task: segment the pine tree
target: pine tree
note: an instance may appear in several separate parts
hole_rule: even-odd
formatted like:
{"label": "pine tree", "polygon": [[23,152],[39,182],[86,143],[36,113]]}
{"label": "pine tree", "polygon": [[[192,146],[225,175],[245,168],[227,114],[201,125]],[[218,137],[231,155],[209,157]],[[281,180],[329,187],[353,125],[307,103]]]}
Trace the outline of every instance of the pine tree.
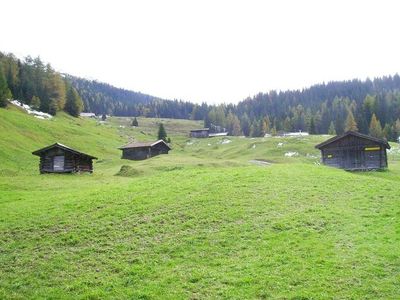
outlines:
{"label": "pine tree", "polygon": [[331,122],[328,130],[328,134],[331,135],[336,135],[336,131],[335,126],[332,120]]}
{"label": "pine tree", "polygon": [[261,135],[264,136],[265,134],[270,133],[271,128],[270,127],[270,120],[268,116],[266,116],[262,121]]}
{"label": "pine tree", "polygon": [[58,105],[56,100],[55,99],[51,99],[48,106],[48,113],[52,115],[56,115],[58,109]]}
{"label": "pine tree", "polygon": [[163,124],[161,122],[159,125],[158,136],[158,140],[165,140],[163,141],[167,142],[167,134]]}
{"label": "pine tree", "polygon": [[400,119],[397,119],[393,126],[392,134],[393,136],[393,140],[398,141],[398,139],[400,136]]}
{"label": "pine tree", "polygon": [[387,122],[384,127],[382,133],[383,131],[383,137],[387,140],[393,140],[393,135],[392,128]]}
{"label": "pine tree", "polygon": [[276,136],[277,134],[277,130],[275,126],[271,129],[271,134],[272,136]]}
{"label": "pine tree", "polygon": [[314,121],[314,117],[311,117],[310,121],[309,132],[311,134],[316,134],[315,124]]}
{"label": "pine tree", "polygon": [[292,130],[292,126],[291,121],[289,117],[286,117],[283,124],[283,130],[287,132],[293,131]]}
{"label": "pine tree", "polygon": [[8,87],[3,71],[0,64],[0,107],[6,107],[8,102],[6,101],[12,97],[11,92]]}
{"label": "pine tree", "polygon": [[40,107],[41,102],[39,97],[37,96],[33,96],[30,102],[30,105],[33,109],[38,110]]}
{"label": "pine tree", "polygon": [[65,110],[71,115],[75,117],[79,117],[79,115],[83,109],[83,102],[75,88],[74,89],[71,85],[68,90],[67,94],[67,98],[65,106]]}
{"label": "pine tree", "polygon": [[237,136],[243,135],[242,134],[241,128],[240,126],[240,122],[237,116],[235,115],[233,120],[232,131],[232,135]]}
{"label": "pine tree", "polygon": [[358,131],[357,123],[356,122],[353,115],[352,111],[349,108],[346,121],[345,131]]}
{"label": "pine tree", "polygon": [[132,126],[136,127],[140,126],[138,124],[137,118],[135,117],[132,122]]}
{"label": "pine tree", "polygon": [[381,125],[375,114],[373,114],[371,118],[371,120],[369,128],[369,134],[374,137],[381,138],[383,137],[383,134]]}
{"label": "pine tree", "polygon": [[240,120],[241,129],[243,133],[245,136],[249,136],[250,134],[250,121],[247,114],[245,112],[244,114]]}

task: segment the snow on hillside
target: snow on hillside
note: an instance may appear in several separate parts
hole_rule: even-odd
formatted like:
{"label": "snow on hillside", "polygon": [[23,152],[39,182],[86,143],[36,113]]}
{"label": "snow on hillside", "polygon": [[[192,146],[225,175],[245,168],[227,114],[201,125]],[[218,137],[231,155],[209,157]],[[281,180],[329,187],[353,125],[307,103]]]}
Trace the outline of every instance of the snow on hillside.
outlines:
{"label": "snow on hillside", "polygon": [[32,114],[35,117],[39,119],[50,119],[54,116],[50,115],[50,114],[35,110],[28,105],[23,103],[18,100],[11,100],[10,102],[15,105],[24,109],[28,114]]}

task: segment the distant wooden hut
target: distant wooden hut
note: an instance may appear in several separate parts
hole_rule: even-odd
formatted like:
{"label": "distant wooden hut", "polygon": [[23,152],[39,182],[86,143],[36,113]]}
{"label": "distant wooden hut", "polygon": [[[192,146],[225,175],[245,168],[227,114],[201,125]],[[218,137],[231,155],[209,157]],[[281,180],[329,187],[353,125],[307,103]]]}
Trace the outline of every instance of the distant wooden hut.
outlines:
{"label": "distant wooden hut", "polygon": [[130,143],[119,148],[122,152],[122,159],[141,160],[149,158],[158,155],[163,154],[167,154],[171,149],[163,140],[159,140],[154,142],[136,142]]}
{"label": "distant wooden hut", "polygon": [[386,149],[390,149],[390,146],[387,141],[356,132],[349,131],[341,135],[336,136],[326,141],[315,146],[317,148],[321,150],[322,162],[326,165],[349,170],[361,170],[382,169],[388,167]]}
{"label": "distant wooden hut", "polygon": [[191,130],[190,133],[190,137],[195,138],[208,138],[209,136],[209,128],[202,128],[204,129],[199,129]]}
{"label": "distant wooden hut", "polygon": [[41,174],[46,173],[62,173],[85,172],[93,172],[93,165],[92,160],[97,158],[93,156],[86,154],[59,143],[56,143],[51,145],[33,152],[31,153],[40,157],[40,161],[39,168]]}

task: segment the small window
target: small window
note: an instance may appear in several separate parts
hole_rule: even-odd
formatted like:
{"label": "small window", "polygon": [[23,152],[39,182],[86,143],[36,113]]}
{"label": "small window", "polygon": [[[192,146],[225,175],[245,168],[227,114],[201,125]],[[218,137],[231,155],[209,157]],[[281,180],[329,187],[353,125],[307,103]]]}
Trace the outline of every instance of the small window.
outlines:
{"label": "small window", "polygon": [[53,163],[53,167],[54,171],[63,171],[64,169],[64,163],[65,157],[63,156],[54,156]]}

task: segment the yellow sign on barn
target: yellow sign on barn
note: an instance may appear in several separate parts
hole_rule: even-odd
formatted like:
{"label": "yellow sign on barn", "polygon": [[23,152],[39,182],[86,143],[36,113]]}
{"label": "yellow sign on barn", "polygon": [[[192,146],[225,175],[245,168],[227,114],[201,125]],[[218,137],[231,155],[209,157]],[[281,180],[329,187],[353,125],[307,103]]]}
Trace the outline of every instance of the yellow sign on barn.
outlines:
{"label": "yellow sign on barn", "polygon": [[367,147],[363,150],[368,151],[376,151],[382,149],[379,147]]}

